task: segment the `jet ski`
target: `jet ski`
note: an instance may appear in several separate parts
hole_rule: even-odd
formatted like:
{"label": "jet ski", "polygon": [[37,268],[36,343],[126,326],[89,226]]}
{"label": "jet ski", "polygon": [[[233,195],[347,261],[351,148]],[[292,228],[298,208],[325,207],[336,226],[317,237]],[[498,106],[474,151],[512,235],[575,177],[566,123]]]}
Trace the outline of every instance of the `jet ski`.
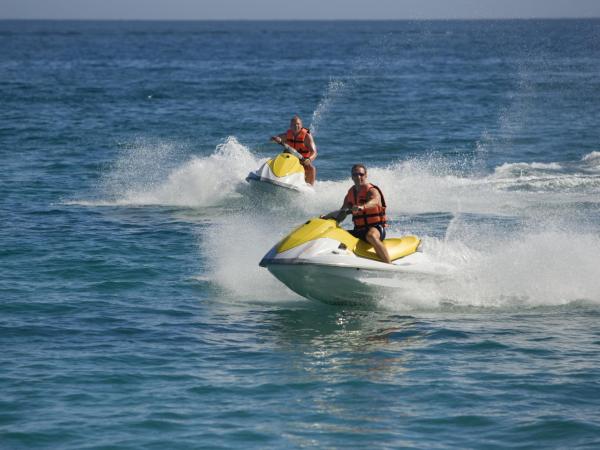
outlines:
{"label": "jet ski", "polygon": [[383,241],[392,260],[392,265],[381,261],[370,244],[355,237],[341,227],[335,219],[312,218],[295,229],[272,248],[262,259],[259,265],[266,268],[280,281],[293,291],[306,298],[332,304],[366,304],[373,303],[391,290],[396,291],[403,286],[397,282],[418,281],[422,277],[431,275],[431,267],[427,264],[427,259],[419,249],[421,241],[418,237],[410,235],[394,238],[388,238]]}
{"label": "jet ski", "polygon": [[245,181],[252,182],[258,182],[257,184],[263,186],[277,186],[296,191],[314,193],[314,188],[309,184],[305,182],[305,172],[303,167],[299,162],[304,158],[294,149],[286,144],[280,144],[285,148],[282,152],[274,158],[268,160],[264,163],[256,170],[248,174]]}

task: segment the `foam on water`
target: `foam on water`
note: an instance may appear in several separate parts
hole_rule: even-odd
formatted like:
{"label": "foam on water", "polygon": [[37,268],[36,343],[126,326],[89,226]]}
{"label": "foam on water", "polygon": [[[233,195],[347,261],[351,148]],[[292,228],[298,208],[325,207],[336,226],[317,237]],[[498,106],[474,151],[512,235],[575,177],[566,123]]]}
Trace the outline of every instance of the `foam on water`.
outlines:
{"label": "foam on water", "polygon": [[206,157],[194,156],[190,158],[184,155],[186,148],[170,143],[139,141],[133,145],[125,148],[115,163],[104,175],[101,185],[104,198],[95,203],[103,205],[159,205],[198,208],[220,205],[226,200],[236,196],[236,190],[244,180],[248,172],[259,165],[259,159],[233,137],[229,137],[223,143],[219,144],[213,153]]}
{"label": "foam on water", "polygon": [[596,171],[600,171],[600,151],[593,151],[583,157],[581,161],[585,165],[584,170]]}
{"label": "foam on water", "polygon": [[596,235],[555,230],[551,231],[528,231],[498,240],[495,236],[487,236],[485,241],[476,243],[481,249],[474,249],[467,240],[446,241],[425,237],[425,251],[436,264],[444,264],[453,270],[440,272],[441,277],[434,277],[415,283],[396,280],[397,293],[388,295],[381,303],[387,308],[400,310],[425,308],[434,309],[448,304],[465,307],[486,307],[519,309],[543,306],[558,306],[581,300],[600,304],[600,270],[597,264],[597,255],[600,250],[600,238]]}
{"label": "foam on water", "polygon": [[[385,167],[369,167],[369,178],[384,190],[390,214],[415,214],[442,211],[452,211],[491,214],[504,214],[523,213],[528,207],[544,202],[553,203],[559,198],[561,203],[582,200],[575,193],[586,197],[600,191],[600,174],[593,173],[596,157],[595,152],[584,157],[581,164],[573,164],[567,170],[559,163],[540,164],[514,163],[500,165],[491,175],[473,176],[460,167],[436,156],[400,161]],[[193,156],[183,160],[180,151],[172,144],[141,145],[127,148],[118,160],[103,176],[98,200],[70,200],[71,204],[136,206],[141,205],[159,205],[198,208],[224,205],[241,196],[254,196],[244,179],[266,159],[258,157],[233,137],[229,137],[208,156]],[[319,180],[315,188],[318,195],[307,198],[295,195],[287,199],[303,212],[314,214],[338,208],[351,182],[349,177],[341,181]]]}
{"label": "foam on water", "polygon": [[285,232],[290,225],[278,217],[270,217],[262,216],[258,213],[247,212],[246,214],[229,214],[216,224],[219,236],[227,238],[220,238],[217,246],[210,238],[212,235],[198,236],[200,255],[208,261],[206,277],[226,291],[232,299],[243,300],[275,301],[298,300],[298,296],[284,286],[265,269],[259,267],[258,262]]}
{"label": "foam on water", "polygon": [[[422,237],[426,255],[439,270],[438,276],[415,283],[398,280],[395,294],[387,294],[382,304],[393,309],[436,308],[449,302],[461,306],[496,307],[555,305],[578,300],[600,301],[600,270],[595,262],[600,250],[597,226],[577,204],[600,188],[600,175],[593,173],[600,158],[595,151],[578,161],[563,163],[509,163],[499,166],[490,174],[481,176],[470,173],[468,164],[461,165],[433,155],[423,158],[399,161],[384,167],[369,167],[369,177],[385,192],[391,225],[388,235],[416,234]],[[233,137],[229,137],[208,156],[182,157],[178,148],[172,144],[152,145],[144,142],[128,147],[103,180],[103,191],[109,196],[93,204],[133,205],[163,205],[199,209],[211,207],[211,224],[207,233],[199,232],[198,238],[200,255],[210,269],[203,275],[237,300],[298,300],[297,296],[257,265],[263,255],[280,239],[306,219],[338,208],[351,183],[351,179],[318,181],[315,195],[282,192],[270,196],[254,191],[244,178],[263,161]],[[441,236],[429,235],[401,218],[444,212],[453,216]],[[214,245],[211,226],[218,231],[219,245]],[[510,227],[500,218],[509,218]]]}
{"label": "foam on water", "polygon": [[[369,169],[369,175],[387,194],[391,221],[408,214],[424,214],[449,210],[456,218],[449,223],[444,237],[423,236],[425,251],[440,270],[440,276],[414,283],[398,280],[396,295],[387,296],[382,305],[392,309],[437,308],[446,303],[462,306],[516,308],[558,305],[583,300],[600,303],[600,269],[597,264],[597,255],[600,250],[597,225],[581,219],[587,216],[578,203],[597,189],[599,180],[595,177],[585,177],[579,172],[565,172],[561,164],[514,164],[530,173],[527,181],[539,187],[534,193],[521,187],[522,175],[506,165],[488,176],[472,177],[461,175],[439,161],[430,160],[424,163],[420,161],[402,161],[388,167]],[[351,180],[320,182],[312,208],[304,208],[307,213],[336,209]],[[291,216],[298,219],[294,224],[281,220],[269,225],[245,220],[245,229],[255,228],[255,241],[271,241],[272,245],[302,220],[297,212]],[[391,227],[389,235],[412,233],[421,234],[418,229],[404,229],[396,225]],[[552,172],[562,183],[547,184],[548,172]],[[236,271],[252,270],[254,280],[261,280],[259,270],[240,267]],[[247,263],[259,260],[262,254],[255,254]],[[505,220],[494,219],[508,218],[513,225],[508,227]],[[230,267],[234,262],[230,261],[223,267]],[[575,184],[579,187],[572,192]]]}

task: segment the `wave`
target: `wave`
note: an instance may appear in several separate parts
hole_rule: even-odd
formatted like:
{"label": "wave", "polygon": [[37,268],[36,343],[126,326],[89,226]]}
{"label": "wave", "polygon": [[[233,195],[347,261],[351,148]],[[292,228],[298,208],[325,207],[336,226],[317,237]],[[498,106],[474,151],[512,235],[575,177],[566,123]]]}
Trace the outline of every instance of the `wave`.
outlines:
{"label": "wave", "polygon": [[600,270],[597,263],[597,253],[600,249],[600,239],[597,234],[557,229],[553,230],[524,230],[518,233],[499,233],[483,235],[477,243],[464,237],[447,241],[431,238],[425,238],[427,253],[432,260],[452,267],[451,276],[440,282],[437,278],[430,281],[425,280],[408,291],[401,283],[402,295],[388,297],[382,302],[386,307],[394,309],[436,309],[446,305],[457,307],[499,308],[521,310],[535,307],[564,305],[580,301],[586,301],[600,305]]}
{"label": "wave", "polygon": [[594,151],[588,154],[587,154],[583,157],[581,161],[585,164],[591,169],[598,170],[600,170],[600,151]]}
{"label": "wave", "polygon": [[591,152],[583,157],[580,161],[569,161],[561,163],[554,162],[546,163],[506,163],[496,168],[490,178],[498,183],[503,188],[509,190],[516,190],[546,192],[568,192],[597,193],[600,188],[600,152]]}
{"label": "wave", "polygon": [[[522,189],[510,190],[523,181],[514,176],[514,167],[519,166],[534,172],[530,182],[543,183],[548,171],[565,170],[559,163],[505,166],[491,175],[480,177],[469,177],[458,173],[454,165],[436,161],[411,160],[369,169],[370,176],[388,194],[389,214],[392,221],[389,236],[416,233],[423,238],[424,250],[440,271],[432,279],[410,285],[400,279],[396,295],[388,295],[380,301],[381,306],[395,310],[441,309],[450,305],[454,308],[511,308],[519,310],[543,306],[564,305],[581,300],[600,304],[600,270],[597,263],[600,241],[597,231],[597,221],[591,220],[580,204],[581,196],[574,196],[564,187],[533,193]],[[307,217],[337,207],[351,182],[347,180],[319,182],[316,197],[308,199],[309,205],[290,205],[297,209],[278,215],[266,217],[261,211],[230,217],[220,227],[230,238],[220,252],[212,255],[213,280],[237,298],[248,300],[255,299],[292,300],[298,297],[275,280],[267,271],[258,267],[257,262],[278,240]],[[439,211],[450,211],[441,235],[429,235],[422,233],[428,221],[439,222]],[[596,185],[581,174],[563,174],[566,179],[582,178],[587,190]],[[204,247],[203,254],[210,250]]]}
{"label": "wave", "polygon": [[[501,164],[490,175],[473,175],[468,169],[468,164],[433,155],[399,161],[386,166],[369,168],[369,179],[381,187],[386,195],[390,214],[415,214],[436,211],[466,212],[490,214],[520,214],[528,208],[541,202],[558,203],[578,202],[600,192],[600,173],[594,172],[600,165],[600,152],[593,152],[574,162],[525,163],[521,162]],[[211,155],[189,157],[189,148],[167,142],[151,142],[139,140],[124,148],[117,160],[103,173],[95,199],[71,200],[67,203],[89,205],[109,205],[126,206],[155,205],[196,208],[221,206],[252,207],[256,196],[245,181],[245,176],[265,161],[231,135],[217,146]],[[352,183],[348,177],[341,180],[319,180],[316,185],[317,195],[307,198],[294,194],[285,201],[302,213],[320,213],[339,207],[345,193]]]}
{"label": "wave", "polygon": [[[578,230],[573,226],[567,229],[527,226],[513,232],[503,228],[473,228],[466,222],[452,224],[444,237],[422,235],[424,252],[432,263],[432,276],[413,283],[399,279],[394,292],[383,297],[379,305],[391,310],[435,310],[446,306],[461,307],[525,309],[542,306],[555,306],[583,300],[600,305],[600,270],[596,260],[600,250],[600,237],[596,234]],[[295,301],[299,298],[257,264],[264,254],[292,228],[287,217],[264,217],[258,211],[256,214],[232,215],[218,224],[220,235],[226,236],[216,248],[210,240],[199,236],[199,253],[210,268],[206,277],[236,299],[246,301]],[[396,224],[391,228],[389,236],[399,236],[407,232]]]}
{"label": "wave", "polygon": [[242,184],[250,169],[259,165],[259,159],[233,137],[229,137],[222,143],[218,145],[213,153],[207,157],[189,156],[189,149],[179,144],[139,140],[125,147],[118,158],[102,175],[97,191],[97,199],[71,200],[65,203],[93,206],[136,206],[153,205],[198,208],[222,205],[227,200],[237,196],[236,189]]}
{"label": "wave", "polygon": [[[394,162],[386,166],[369,168],[369,179],[381,187],[386,197],[391,225],[388,235],[417,234],[423,238],[425,251],[438,266],[453,274],[442,282],[438,279],[409,286],[401,284],[398,295],[384,298],[381,305],[394,309],[438,308],[448,303],[462,307],[529,307],[563,304],[580,300],[600,302],[600,270],[597,263],[600,246],[598,229],[600,177],[592,172],[600,161],[600,152],[591,152],[578,161],[539,163],[503,163],[488,175],[473,175],[456,161],[433,155]],[[349,177],[338,180],[320,180],[316,186],[316,195],[293,194],[276,197],[260,197],[245,180],[246,175],[264,160],[234,138],[229,136],[208,156],[189,156],[188,150],[169,143],[154,144],[141,141],[124,149],[120,157],[103,176],[98,200],[79,200],[71,203],[95,205],[159,205],[200,209],[211,208],[211,223],[198,231],[199,258],[204,259],[208,270],[200,276],[236,299],[269,301],[298,300],[298,296],[285,288],[265,270],[258,267],[258,261],[278,240],[307,218],[338,208],[351,182]],[[220,238],[217,246],[210,238],[212,227],[218,228]]]}

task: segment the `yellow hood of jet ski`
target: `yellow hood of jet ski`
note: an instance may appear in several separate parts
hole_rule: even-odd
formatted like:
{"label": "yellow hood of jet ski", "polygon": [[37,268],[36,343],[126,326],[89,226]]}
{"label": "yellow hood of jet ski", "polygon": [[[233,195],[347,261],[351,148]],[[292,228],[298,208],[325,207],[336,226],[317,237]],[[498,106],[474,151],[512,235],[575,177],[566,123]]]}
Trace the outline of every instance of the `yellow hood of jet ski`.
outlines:
{"label": "yellow hood of jet ski", "polygon": [[270,159],[267,163],[271,169],[274,175],[278,177],[284,177],[294,173],[304,173],[304,168],[299,162],[298,158],[288,153],[281,153],[274,158]]}
{"label": "yellow hood of jet ski", "polygon": [[[282,253],[286,251],[310,241],[322,238],[328,238],[336,240],[348,250],[360,257],[381,261],[373,247],[368,243],[353,236],[347,231],[340,227],[338,223],[332,219],[326,219],[314,218],[309,220],[294,230],[277,245],[276,253]],[[383,242],[387,249],[392,261],[414,253],[417,249],[420,243],[420,238],[410,235],[399,238],[393,238],[385,239]]]}

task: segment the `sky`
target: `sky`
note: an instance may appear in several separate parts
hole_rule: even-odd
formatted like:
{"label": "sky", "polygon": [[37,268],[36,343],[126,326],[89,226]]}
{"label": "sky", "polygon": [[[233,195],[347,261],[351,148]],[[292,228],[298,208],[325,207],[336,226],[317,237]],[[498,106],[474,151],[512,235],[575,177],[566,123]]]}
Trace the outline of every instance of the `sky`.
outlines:
{"label": "sky", "polygon": [[0,0],[0,19],[83,19],[106,20],[338,20],[372,20],[385,19],[390,20],[413,19],[488,19],[511,18],[600,18],[600,0],[301,0],[110,0]]}

